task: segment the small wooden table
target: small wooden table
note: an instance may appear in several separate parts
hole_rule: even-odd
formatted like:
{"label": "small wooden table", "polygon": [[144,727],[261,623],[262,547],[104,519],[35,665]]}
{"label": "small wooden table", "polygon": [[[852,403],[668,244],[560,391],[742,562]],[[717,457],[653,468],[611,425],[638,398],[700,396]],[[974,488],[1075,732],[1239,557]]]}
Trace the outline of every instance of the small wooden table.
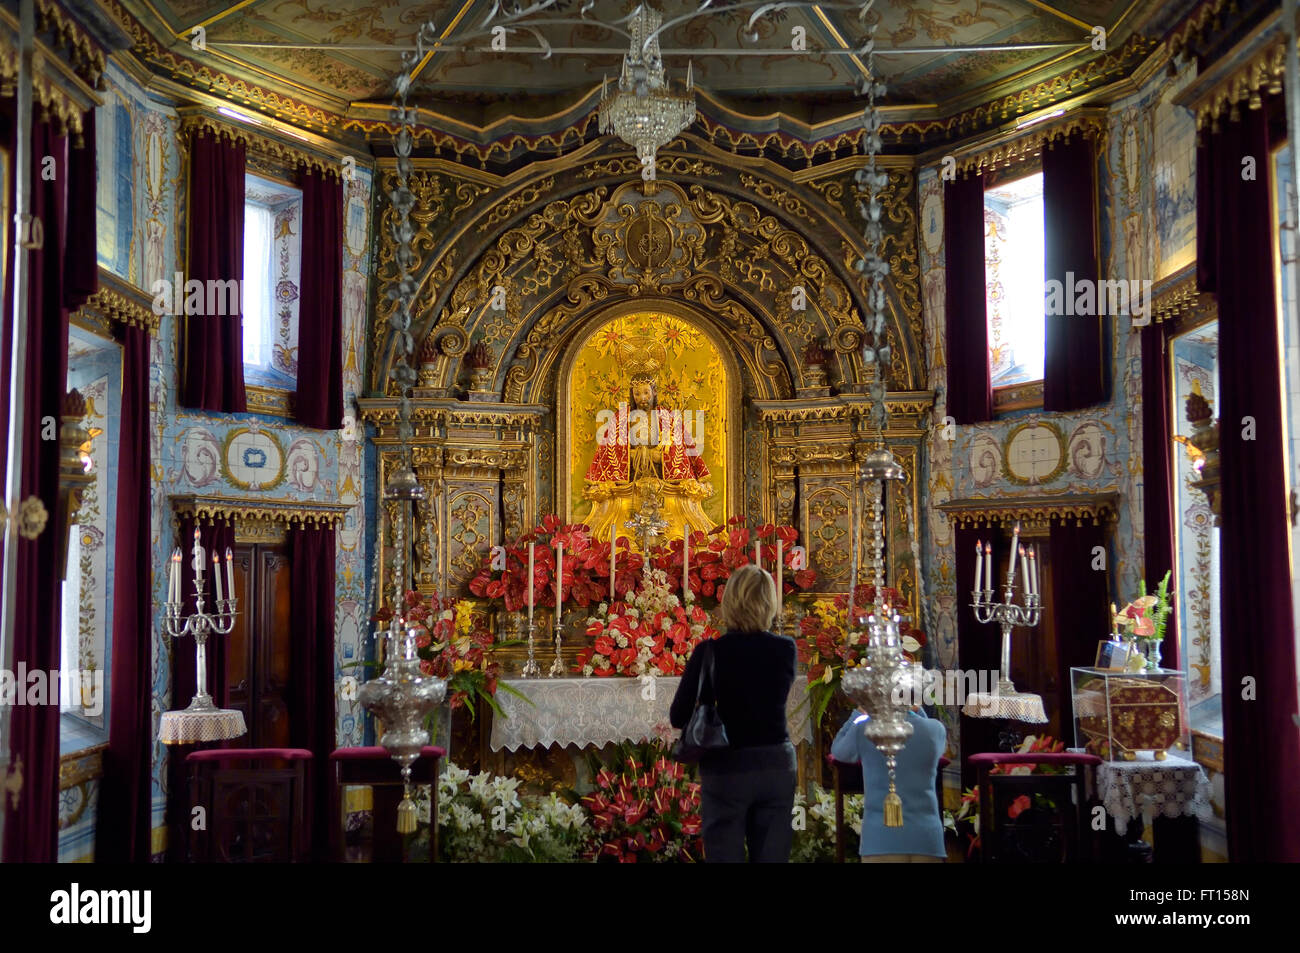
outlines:
{"label": "small wooden table", "polygon": [[[396,830],[397,808],[404,794],[400,768],[383,746],[337,748],[330,757],[334,772],[331,838],[331,851],[336,860],[343,860],[342,813],[342,791],[347,785],[370,786],[373,790],[373,820],[374,834],[372,863],[401,863],[403,859],[403,838]],[[438,849],[437,814],[438,781],[440,762],[445,755],[444,749],[426,745],[412,767],[411,783],[431,786],[431,811],[430,862],[436,861]]]}

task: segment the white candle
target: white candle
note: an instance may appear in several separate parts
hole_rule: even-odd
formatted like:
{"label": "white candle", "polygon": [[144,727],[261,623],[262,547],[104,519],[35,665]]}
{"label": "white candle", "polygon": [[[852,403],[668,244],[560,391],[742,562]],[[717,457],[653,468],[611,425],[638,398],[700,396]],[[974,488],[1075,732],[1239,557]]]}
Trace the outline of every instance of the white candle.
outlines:
{"label": "white candle", "polygon": [[534,542],[529,542],[528,551],[528,597],[527,601],[528,609],[528,621],[530,628],[533,623],[534,593]]}
{"label": "white candle", "polygon": [[776,565],[776,587],[778,602],[779,606],[783,601],[783,541],[779,536],[777,542]]}
{"label": "white candle", "polygon": [[1030,577],[1028,559],[1025,547],[1022,543],[1019,547],[1019,555],[1025,590],[1027,594],[1032,592],[1032,585]]}
{"label": "white candle", "polygon": [[689,571],[690,553],[690,529],[689,524],[684,528],[683,549],[683,571],[682,575],[683,595],[683,603],[689,601],[690,593]]}
{"label": "white candle", "polygon": [[761,558],[760,541],[755,537],[754,546],[754,563],[761,569]]}
{"label": "white candle", "polygon": [[556,569],[555,585],[556,589],[555,595],[556,605],[555,621],[557,625],[560,623],[562,611],[563,558],[564,557],[563,542],[557,543]]}
{"label": "white candle", "polygon": [[196,580],[201,583],[203,572],[203,565],[204,553],[203,548],[200,543],[200,530],[196,527],[194,532],[193,555],[193,568],[196,574]]}
{"label": "white candle", "polygon": [[1031,594],[1038,595],[1038,566],[1035,547],[1031,546],[1029,550],[1030,582],[1031,590]]}
{"label": "white candle", "polygon": [[977,540],[976,547],[975,581],[974,586],[975,599],[978,604],[980,597],[979,593],[981,588],[982,561],[983,563],[982,555],[983,551],[981,542]]}
{"label": "white candle", "polygon": [[1013,537],[1009,555],[1008,580],[1008,586],[1013,586],[1015,579],[1017,549],[1019,544],[1018,540],[1020,528],[1019,523],[1015,523],[1013,531]]}
{"label": "white candle", "polygon": [[985,589],[991,592],[992,588],[992,584],[991,579],[993,559],[991,542],[986,542],[984,550],[985,556],[984,564],[985,574]]}
{"label": "white candle", "polygon": [[230,547],[227,547],[225,551],[228,599],[235,599],[235,590],[233,576],[233,555]]}
{"label": "white candle", "polygon": [[214,579],[216,598],[219,604],[224,598],[223,585],[218,554],[214,551],[211,556]]}
{"label": "white candle", "polygon": [[609,571],[610,580],[609,597],[612,603],[615,598],[615,586],[616,564],[615,556],[616,540],[616,526],[611,523],[610,532],[610,542],[611,550],[610,554]]}

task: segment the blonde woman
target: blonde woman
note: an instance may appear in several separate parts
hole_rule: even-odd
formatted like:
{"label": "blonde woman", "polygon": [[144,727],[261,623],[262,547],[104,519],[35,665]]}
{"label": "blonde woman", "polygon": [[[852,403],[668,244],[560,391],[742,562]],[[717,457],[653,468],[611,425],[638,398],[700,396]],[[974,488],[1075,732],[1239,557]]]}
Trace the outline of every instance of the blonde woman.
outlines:
{"label": "blonde woman", "polygon": [[694,711],[701,666],[707,654],[713,654],[713,697],[703,699],[714,703],[727,732],[730,749],[708,754],[700,763],[704,854],[706,862],[744,862],[768,862],[788,862],[792,838],[791,818],[797,778],[795,751],[787,732],[786,702],[795,677],[796,651],[793,639],[771,633],[779,605],[772,575],[751,563],[736,570],[726,582],[720,613],[726,632],[716,640],[699,645],[688,662],[669,713],[673,727],[683,729]]}

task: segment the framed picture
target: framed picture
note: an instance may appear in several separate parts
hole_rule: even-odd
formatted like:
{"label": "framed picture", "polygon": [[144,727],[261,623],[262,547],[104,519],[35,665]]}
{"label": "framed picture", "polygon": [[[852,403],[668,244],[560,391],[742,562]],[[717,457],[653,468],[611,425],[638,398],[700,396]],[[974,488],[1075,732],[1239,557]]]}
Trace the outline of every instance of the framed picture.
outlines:
{"label": "framed picture", "polygon": [[1124,671],[1129,657],[1129,647],[1126,643],[1109,640],[1105,640],[1098,643],[1095,666],[1096,668],[1117,671]]}

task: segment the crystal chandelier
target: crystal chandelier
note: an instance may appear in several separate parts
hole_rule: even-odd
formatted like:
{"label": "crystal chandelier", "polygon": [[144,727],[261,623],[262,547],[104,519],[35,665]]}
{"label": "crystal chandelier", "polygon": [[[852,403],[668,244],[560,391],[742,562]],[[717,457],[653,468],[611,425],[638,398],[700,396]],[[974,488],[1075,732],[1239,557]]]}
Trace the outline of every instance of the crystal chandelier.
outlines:
{"label": "crystal chandelier", "polygon": [[657,151],[693,122],[696,114],[691,67],[688,63],[685,94],[679,95],[670,91],[661,57],[658,37],[654,36],[647,45],[646,41],[662,24],[661,14],[643,3],[634,12],[630,21],[631,39],[629,50],[624,56],[622,70],[616,91],[609,96],[607,79],[602,85],[602,98],[599,108],[599,124],[601,133],[613,133],[635,148],[642,167],[653,169]]}

